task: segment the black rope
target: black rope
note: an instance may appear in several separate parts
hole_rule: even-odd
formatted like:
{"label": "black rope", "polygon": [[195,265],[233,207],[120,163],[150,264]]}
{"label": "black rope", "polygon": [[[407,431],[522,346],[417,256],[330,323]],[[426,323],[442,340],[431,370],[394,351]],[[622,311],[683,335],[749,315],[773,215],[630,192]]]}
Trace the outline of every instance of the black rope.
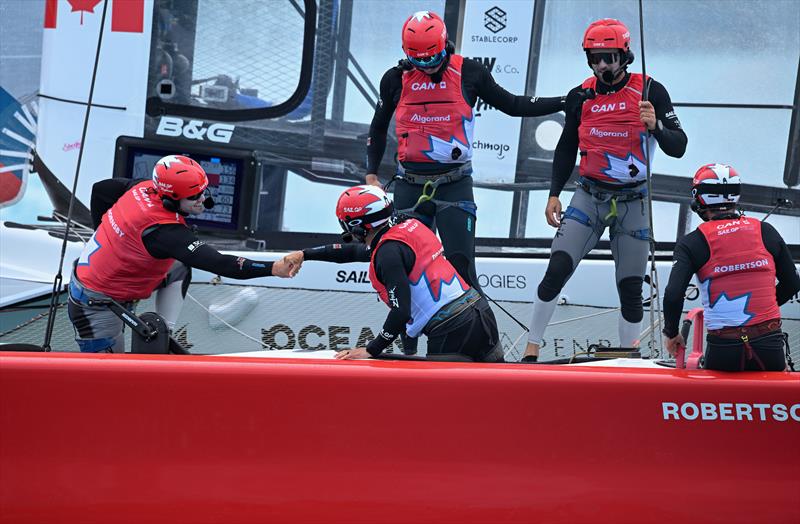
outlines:
{"label": "black rope", "polygon": [[[652,290],[650,294],[651,304],[649,308],[650,324],[651,350],[654,356],[658,356],[661,338],[655,329],[656,320],[655,316],[657,312],[660,318],[660,307],[658,279],[656,264],[656,248],[654,228],[652,197],[653,194],[649,135],[644,150],[644,154],[646,166],[646,176],[648,208],[650,265],[650,283]],[[638,4],[642,71],[643,82],[642,101],[648,101],[650,83],[646,73],[646,64],[644,34],[643,9],[642,0],[638,0]],[[652,302],[655,298],[655,308]]]}
{"label": "black rope", "polygon": [[54,279],[45,337],[43,345],[45,351],[51,351],[50,345],[60,293],[63,281],[62,268],[66,252],[66,248],[69,237],[70,228],[82,159],[95,86],[100,53],[108,5],[108,0],[104,3],[90,88],[83,126],[75,175],[66,219],[66,223],[57,274]]}

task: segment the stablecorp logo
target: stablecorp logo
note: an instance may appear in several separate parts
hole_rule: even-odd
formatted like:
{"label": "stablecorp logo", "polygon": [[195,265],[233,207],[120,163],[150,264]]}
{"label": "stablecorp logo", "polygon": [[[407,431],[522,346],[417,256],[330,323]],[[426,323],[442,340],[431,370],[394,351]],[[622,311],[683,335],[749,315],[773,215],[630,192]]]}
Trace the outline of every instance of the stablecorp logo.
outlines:
{"label": "stablecorp logo", "polygon": [[515,43],[520,39],[516,36],[499,35],[502,31],[506,29],[508,24],[507,12],[498,6],[494,6],[484,12],[484,27],[492,33],[491,35],[471,35],[471,42],[494,43]]}
{"label": "stablecorp logo", "polygon": [[495,6],[484,12],[484,26],[494,33],[498,33],[507,27],[507,13],[499,7]]}

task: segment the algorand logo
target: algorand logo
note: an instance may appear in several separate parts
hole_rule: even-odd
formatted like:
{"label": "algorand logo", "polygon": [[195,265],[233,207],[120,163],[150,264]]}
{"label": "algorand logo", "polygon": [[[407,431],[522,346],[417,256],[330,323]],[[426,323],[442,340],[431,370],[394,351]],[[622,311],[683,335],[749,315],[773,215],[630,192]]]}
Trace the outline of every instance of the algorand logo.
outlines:
{"label": "algorand logo", "polygon": [[229,143],[231,139],[235,126],[231,124],[216,123],[205,127],[205,122],[197,120],[191,120],[184,124],[183,118],[168,116],[162,116],[155,134],[164,136],[177,137],[182,136],[189,139],[200,140],[208,139],[210,141],[222,143]]}
{"label": "algorand logo", "polygon": [[446,122],[451,122],[451,115],[437,116],[431,116],[421,115],[414,113],[409,121],[416,123]]}
{"label": "algorand logo", "polygon": [[590,136],[594,136],[602,138],[611,137],[621,137],[626,138],[630,135],[628,131],[607,131],[598,129],[593,127],[589,133]]}

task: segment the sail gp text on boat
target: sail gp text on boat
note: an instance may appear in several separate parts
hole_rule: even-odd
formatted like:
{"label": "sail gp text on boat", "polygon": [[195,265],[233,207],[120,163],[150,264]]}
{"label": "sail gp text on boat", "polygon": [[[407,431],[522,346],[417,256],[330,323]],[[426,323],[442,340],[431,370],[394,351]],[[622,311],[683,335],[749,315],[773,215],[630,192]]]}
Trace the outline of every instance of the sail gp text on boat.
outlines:
{"label": "sail gp text on boat", "polygon": [[789,406],[782,404],[758,403],[745,403],[685,402],[680,404],[673,402],[662,402],[662,412],[664,420],[683,420],[692,421],[696,420],[711,421],[770,421],[785,422],[789,420],[800,423],[800,403]]}

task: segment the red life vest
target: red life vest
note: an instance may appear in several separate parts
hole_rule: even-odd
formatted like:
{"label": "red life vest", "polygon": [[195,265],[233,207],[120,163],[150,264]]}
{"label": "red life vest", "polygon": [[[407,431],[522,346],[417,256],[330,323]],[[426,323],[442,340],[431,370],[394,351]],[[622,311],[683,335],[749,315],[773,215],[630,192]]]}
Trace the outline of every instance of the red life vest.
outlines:
{"label": "red life vest", "polygon": [[[644,146],[648,144],[651,163],[655,150],[656,140],[648,135],[645,125],[640,121],[638,105],[642,96],[643,83],[641,74],[632,73],[626,85],[619,91],[608,94],[597,94],[595,98],[584,102],[582,106],[579,133],[580,162],[579,171],[581,176],[609,184],[628,184],[646,181],[646,168]],[[582,87],[596,89],[597,78],[593,76],[583,82]]]}
{"label": "red life vest", "polygon": [[76,270],[78,279],[87,287],[120,301],[126,301],[147,298],[163,279],[173,263],[174,259],[156,259],[148,253],[142,241],[142,234],[145,229],[158,224],[185,224],[184,218],[177,213],[167,211],[152,189],[152,182],[144,181],[128,190],[105,214],[100,225],[81,253]]}
{"label": "red life vest", "polygon": [[411,293],[411,317],[406,327],[407,334],[412,337],[418,336],[428,322],[438,310],[465,293],[470,287],[460,276],[444,255],[442,245],[434,233],[418,220],[409,219],[389,229],[380,239],[372,254],[369,275],[373,287],[378,293],[382,301],[388,305],[392,299],[384,286],[377,278],[374,267],[375,255],[385,241],[399,241],[407,245],[414,251],[415,263],[410,274],[408,275]]}
{"label": "red life vest", "polygon": [[704,322],[707,329],[753,325],[779,318],[781,313],[776,300],[775,282],[776,274],[773,257],[764,245],[761,233],[761,221],[748,217],[736,219],[712,220],[701,224],[698,228],[707,241],[710,251],[710,259],[696,272],[704,310]]}
{"label": "red life vest", "polygon": [[401,93],[395,114],[396,130],[398,141],[398,159],[402,162],[411,162],[464,163],[471,159],[474,118],[472,109],[463,97],[461,77],[463,57],[459,55],[452,55],[440,82],[433,83],[430,76],[416,69],[403,72]]}

